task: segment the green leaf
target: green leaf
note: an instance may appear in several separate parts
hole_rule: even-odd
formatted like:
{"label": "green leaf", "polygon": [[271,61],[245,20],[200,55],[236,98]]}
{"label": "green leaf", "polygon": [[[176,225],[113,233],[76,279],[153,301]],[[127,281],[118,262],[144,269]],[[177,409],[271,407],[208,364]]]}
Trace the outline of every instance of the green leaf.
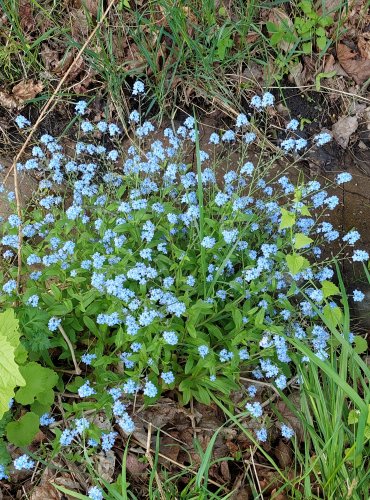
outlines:
{"label": "green leaf", "polygon": [[287,209],[281,208],[281,215],[282,213],[281,221],[279,227],[280,230],[283,229],[292,227],[295,223],[296,219],[296,214],[288,211]]}
{"label": "green leaf", "polygon": [[334,328],[334,329],[339,325],[340,325],[342,318],[343,315],[341,309],[338,307],[331,307],[330,305],[326,305],[323,310],[323,314],[326,321],[329,327],[330,328]]}
{"label": "green leaf", "polygon": [[326,298],[333,295],[339,295],[340,293],[340,291],[338,287],[333,283],[329,281],[325,280],[322,283],[322,290],[324,297],[325,298]]}
{"label": "green leaf", "polygon": [[9,403],[14,394],[15,387],[25,385],[25,381],[15,360],[15,356],[16,350],[19,344],[19,337],[18,322],[14,315],[14,311],[10,310],[0,314],[0,419],[9,409]]}
{"label": "green leaf", "polygon": [[39,429],[39,416],[32,412],[28,412],[17,421],[9,423],[6,428],[7,438],[10,442],[16,446],[21,446],[19,447],[27,446],[30,444],[37,433]]}
{"label": "green leaf", "polygon": [[294,248],[297,249],[297,250],[305,247],[313,242],[313,240],[304,234],[302,233],[296,233],[294,236]]}
{"label": "green leaf", "polygon": [[306,42],[302,44],[302,50],[304,54],[311,54],[312,52],[312,43],[310,42]]}
{"label": "green leaf", "polygon": [[366,352],[368,348],[368,345],[366,339],[358,335],[356,335],[354,340],[355,342],[354,351],[358,354],[360,354]]}
{"label": "green leaf", "polygon": [[319,37],[316,39],[316,43],[317,47],[321,50],[324,50],[326,48],[327,42],[328,41],[326,37],[327,36],[322,36],[324,37]]}
{"label": "green leaf", "polygon": [[292,254],[294,255],[286,255],[286,259],[288,267],[290,272],[293,276],[300,272],[302,270],[308,267],[309,267],[310,263],[309,262],[306,258],[302,256],[297,254]]}
{"label": "green leaf", "polygon": [[50,392],[47,393],[48,389],[49,391],[58,383],[58,375],[51,369],[42,367],[41,365],[35,362],[30,362],[24,366],[20,367],[20,371],[26,382],[25,386],[20,388],[16,393],[15,398],[17,402],[23,405],[31,404],[37,399],[41,398],[40,401],[43,404],[48,404],[50,400]]}
{"label": "green leaf", "polygon": [[349,425],[358,423],[359,417],[360,416],[358,416],[360,412],[358,410],[354,410],[354,409],[350,411],[348,415],[348,423]]}
{"label": "green leaf", "polygon": [[302,0],[298,5],[305,14],[310,14],[312,10],[312,2],[309,0]]}

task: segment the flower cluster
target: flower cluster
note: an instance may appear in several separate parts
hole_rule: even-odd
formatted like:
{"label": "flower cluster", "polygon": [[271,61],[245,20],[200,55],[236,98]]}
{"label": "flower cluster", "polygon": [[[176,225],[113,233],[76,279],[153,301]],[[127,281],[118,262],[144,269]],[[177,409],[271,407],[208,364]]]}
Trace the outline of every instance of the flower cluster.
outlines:
{"label": "flower cluster", "polygon": [[[73,155],[67,154],[54,137],[44,133],[32,151],[32,157],[16,168],[35,171],[40,180],[33,210],[24,213],[21,220],[15,213],[3,222],[1,241],[5,258],[13,262],[4,273],[2,300],[12,304],[17,293],[16,264],[10,253],[18,250],[20,230],[23,237],[22,254],[25,280],[17,297],[20,321],[25,323],[25,342],[30,350],[41,344],[64,349],[61,359],[75,362],[61,335],[69,335],[85,371],[84,379],[73,388],[83,408],[93,408],[96,401],[125,433],[133,432],[135,424],[129,412],[131,398],[139,396],[150,402],[168,388],[177,387],[185,404],[193,397],[205,403],[210,392],[229,394],[238,380],[240,371],[249,369],[256,380],[265,379],[284,391],[292,374],[293,340],[303,342],[319,359],[326,360],[330,336],[320,320],[320,313],[341,307],[330,298],[327,284],[334,272],[329,262],[319,260],[324,245],[341,237],[330,223],[315,216],[315,211],[334,210],[340,201],[326,192],[316,180],[295,187],[286,174],[270,182],[261,166],[253,164],[248,157],[248,145],[257,137],[249,128],[254,116],[238,115],[234,129],[215,132],[208,138],[212,147],[235,148],[239,139],[242,144],[240,162],[222,176],[218,170],[217,155],[212,159],[208,152],[200,150],[195,166],[185,162],[186,155],[199,141],[194,119],[190,117],[177,129],[165,128],[162,140],[149,138],[156,127],[136,112],[130,114],[133,131],[141,145],[132,144],[123,152],[119,144],[120,128],[112,122],[91,122],[83,117],[88,111],[87,103],[80,101],[75,107],[79,120],[79,137]],[[58,438],[60,447],[72,446],[82,442],[91,449],[111,450],[118,434],[114,431],[97,435],[90,420],[81,415]],[[261,422],[255,436],[262,442],[267,440],[263,406],[256,398],[257,388],[251,384],[247,391],[246,412]],[[268,92],[252,99],[251,105],[258,114],[274,104],[274,97]],[[306,140],[288,137],[281,145],[282,152],[303,150],[309,144]],[[344,244],[353,246],[361,236],[354,230],[343,237]],[[13,466],[30,469],[32,460],[22,455]],[[354,248],[353,261],[364,261],[369,257],[366,251]],[[314,138],[314,145],[324,144],[331,138],[322,133]],[[132,93],[138,97],[145,91],[142,82],[136,82]],[[287,134],[295,133],[299,125],[293,118],[287,125]],[[40,425],[50,425],[55,420],[47,414],[41,416]],[[293,435],[293,430],[283,424],[282,435],[289,440]],[[89,489],[89,498],[101,498],[99,487]],[[351,181],[350,173],[337,176],[337,184]],[[36,317],[40,329],[31,331],[26,325]],[[355,301],[363,300],[362,292],[356,290],[353,295]],[[18,127],[27,126],[27,120],[17,119]],[[110,139],[97,144],[98,134]],[[69,193],[63,201],[61,194],[64,190]]]}

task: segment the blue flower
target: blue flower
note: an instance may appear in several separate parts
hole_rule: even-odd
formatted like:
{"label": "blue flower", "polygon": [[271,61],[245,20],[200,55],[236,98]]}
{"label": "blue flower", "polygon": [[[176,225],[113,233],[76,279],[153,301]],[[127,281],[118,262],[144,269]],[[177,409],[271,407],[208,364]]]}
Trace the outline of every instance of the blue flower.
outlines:
{"label": "blue flower", "polygon": [[78,389],[78,393],[81,398],[89,397],[92,395],[96,394],[96,391],[90,386],[90,382],[88,381],[87,381]]}
{"label": "blue flower", "polygon": [[369,256],[368,252],[364,251],[365,250],[356,249],[353,254],[352,258],[353,262],[361,262],[369,260]]}
{"label": "blue flower", "polygon": [[267,438],[267,430],[264,428],[262,428],[256,431],[256,436],[258,440],[262,442],[266,442]]}
{"label": "blue flower", "polygon": [[59,318],[53,317],[49,319],[48,326],[49,330],[53,332],[56,331],[61,323],[61,319]]}
{"label": "blue flower", "polygon": [[250,102],[250,105],[258,110],[260,110],[262,107],[262,99],[258,95],[254,95],[256,96],[253,96]]}
{"label": "blue flower", "polygon": [[275,98],[274,97],[270,92],[265,92],[262,97],[261,105],[264,107],[273,106]]}
{"label": "blue flower", "polygon": [[252,385],[250,385],[247,389],[248,394],[250,397],[254,397],[256,395],[257,391],[257,390],[256,386]]}
{"label": "blue flower", "polygon": [[205,236],[201,242],[201,246],[202,246],[207,249],[209,249],[213,248],[216,243],[216,242],[215,238],[207,236],[206,237]]}
{"label": "blue flower", "polygon": [[332,136],[330,134],[326,133],[323,132],[315,136],[314,137],[313,139],[317,146],[322,146],[331,141],[332,140]]}
{"label": "blue flower", "polygon": [[224,230],[223,229],[222,234],[226,243],[229,244],[235,242],[238,236],[238,232],[239,233],[237,229],[232,229],[234,230]]}
{"label": "blue flower", "polygon": [[30,470],[34,468],[35,467],[35,463],[28,455],[24,454],[19,457],[13,461],[14,468],[17,470]]}
{"label": "blue flower", "polygon": [[261,403],[257,402],[253,402],[255,403],[247,403],[245,407],[254,418],[258,418],[262,416],[263,412],[263,409]]}
{"label": "blue flower", "polygon": [[286,130],[290,130],[295,131],[297,130],[299,125],[299,121],[295,119],[292,119],[286,126]]}
{"label": "blue flower", "polygon": [[355,230],[351,230],[353,231],[348,232],[342,239],[350,245],[354,245],[360,238],[361,237],[359,232]]}
{"label": "blue flower", "polygon": [[96,486],[92,486],[88,491],[88,498],[89,498],[93,500],[103,500],[103,494],[102,490],[98,487]]}
{"label": "blue flower", "polygon": [[2,290],[6,293],[10,295],[14,291],[16,290],[17,286],[16,280],[12,279],[8,281],[3,285]]}
{"label": "blue flower", "polygon": [[175,377],[172,371],[167,371],[169,372],[162,372],[161,377],[166,384],[170,384],[174,382],[175,381]]}
{"label": "blue flower", "polygon": [[31,122],[26,118],[22,115],[18,115],[15,119],[15,121],[18,127],[21,129],[25,128],[26,126],[30,126],[31,124]]}
{"label": "blue flower", "polygon": [[209,139],[209,143],[212,144],[216,145],[219,144],[220,140],[219,134],[218,134],[214,132],[214,133],[211,134]]}
{"label": "blue flower", "polygon": [[[87,108],[87,104],[86,101],[80,100],[82,101],[78,101],[75,106],[75,110],[77,114],[81,115],[85,114]],[[51,142],[50,140],[49,142]]]}
{"label": "blue flower", "polygon": [[166,331],[164,332],[163,333],[163,338],[167,344],[172,345],[176,345],[178,342],[178,337],[174,331]]}
{"label": "blue flower", "polygon": [[8,479],[9,477],[5,472],[5,466],[2,464],[0,464],[0,481],[5,480],[3,479]]}
{"label": "blue flower", "polygon": [[363,301],[365,297],[364,293],[359,290],[354,290],[353,293],[353,300],[356,302],[361,302]]}
{"label": "blue flower", "polygon": [[151,381],[147,381],[144,387],[143,391],[144,395],[152,398],[156,396],[158,391],[154,384]]}
{"label": "blue flower", "polygon": [[341,172],[343,173],[338,174],[336,178],[336,182],[339,186],[340,185],[344,183],[349,182],[352,180],[352,176],[350,173],[346,172]]}
{"label": "blue flower", "polygon": [[240,128],[241,127],[249,124],[249,121],[246,115],[242,113],[238,115],[236,121],[236,127]]}
{"label": "blue flower", "polygon": [[295,434],[294,430],[291,427],[284,424],[282,424],[281,429],[281,433],[283,437],[287,439],[291,439],[294,435]]}
{"label": "blue flower", "polygon": [[130,416],[126,413],[118,422],[118,423],[125,433],[129,434],[133,432],[135,429],[135,425],[133,421]]}
{"label": "blue flower", "polygon": [[145,87],[143,82],[139,80],[136,80],[133,85],[132,94],[132,95],[136,95],[143,94],[145,90]]}
{"label": "blue flower", "polygon": [[95,354],[90,354],[86,353],[81,356],[81,361],[87,365],[91,365],[92,361],[97,358],[97,355]]}
{"label": "blue flower", "polygon": [[207,354],[208,354],[209,350],[208,346],[206,345],[202,345],[198,347],[198,350],[200,357],[204,359]]}
{"label": "blue flower", "polygon": [[102,445],[101,443],[102,449],[102,450],[106,452],[106,451],[111,450],[115,442],[116,438],[118,435],[118,433],[116,432],[111,432],[107,434],[102,434],[101,438],[102,440]]}
{"label": "blue flower", "polygon": [[81,419],[76,419],[74,422],[75,426],[75,430],[77,434],[81,434],[90,427],[90,422],[85,418],[79,418]]}
{"label": "blue flower", "polygon": [[55,422],[55,418],[50,416],[50,414],[48,413],[44,413],[40,418],[40,425],[43,426],[47,426],[52,424]]}
{"label": "blue flower", "polygon": [[222,136],[222,141],[225,142],[233,142],[235,139],[235,133],[231,130],[226,130]]}

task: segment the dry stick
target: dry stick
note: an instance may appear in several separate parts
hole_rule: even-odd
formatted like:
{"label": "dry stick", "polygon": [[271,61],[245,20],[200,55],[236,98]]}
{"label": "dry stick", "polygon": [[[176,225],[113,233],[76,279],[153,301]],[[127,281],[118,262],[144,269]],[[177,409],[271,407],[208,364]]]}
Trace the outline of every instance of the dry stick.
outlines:
{"label": "dry stick", "polygon": [[[16,156],[3,182],[5,183],[11,172],[13,171],[14,181],[14,186],[18,216],[21,220],[21,208],[19,190],[18,175],[16,166],[26,149],[39,125],[45,116],[50,107],[50,111],[55,107],[56,103],[51,106],[52,102],[54,101],[56,96],[77,62],[96,33],[104,21],[116,0],[111,0],[107,8],[98,23],[81,48],[72,63],[59,83],[48,101],[42,109],[40,114],[36,122],[32,128],[19,152]],[[21,251],[23,238],[22,231],[22,227],[20,224],[18,234],[18,263],[17,286],[17,290],[19,287],[21,272],[22,256]]]}
{"label": "dry stick", "polygon": [[81,374],[81,370],[78,365],[76,359],[73,347],[66,333],[61,325],[58,325],[58,328],[67,344],[71,354],[73,363],[75,368],[75,372],[78,376],[79,375]]}

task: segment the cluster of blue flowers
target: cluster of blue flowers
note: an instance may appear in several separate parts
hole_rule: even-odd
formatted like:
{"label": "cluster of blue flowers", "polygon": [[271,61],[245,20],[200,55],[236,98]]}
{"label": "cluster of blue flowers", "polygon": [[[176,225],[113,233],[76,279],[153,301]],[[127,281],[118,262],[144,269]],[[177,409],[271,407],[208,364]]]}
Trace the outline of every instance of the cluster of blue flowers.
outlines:
{"label": "cluster of blue flowers", "polygon": [[[24,242],[22,250],[27,278],[20,300],[25,308],[48,311],[53,290],[46,285],[51,281],[59,284],[72,306],[59,314],[48,315],[46,323],[51,339],[58,335],[64,324],[74,329],[70,311],[76,308],[88,317],[85,326],[89,333],[76,348],[88,375],[77,390],[78,396],[85,401],[105,397],[107,388],[97,376],[103,353],[122,370],[122,380],[108,388],[108,405],[117,425],[126,433],[134,432],[135,424],[127,409],[131,397],[140,392],[151,401],[175,383],[194,377],[194,394],[199,396],[197,385],[216,391],[228,380],[234,380],[242,367],[249,367],[255,378],[269,380],[280,390],[286,389],[291,358],[289,338],[301,339],[321,359],[326,360],[330,334],[321,324],[319,315],[325,307],[340,307],[333,301],[328,304],[321,285],[335,274],[329,263],[320,263],[321,245],[339,239],[340,235],[329,222],[317,219],[310,211],[336,210],[340,199],[329,195],[316,180],[296,188],[285,174],[270,183],[264,179],[259,168],[245,158],[220,179],[212,167],[210,154],[201,150],[199,170],[184,162],[184,152],[198,141],[194,118],[190,117],[178,129],[165,128],[162,139],[149,140],[155,126],[134,111],[129,115],[134,135],[140,139],[140,147],[133,143],[124,153],[119,146],[119,126],[102,121],[94,123],[85,118],[89,106],[81,100],[74,109],[80,117],[80,137],[72,159],[53,136],[44,134],[26,162],[17,166],[19,170],[34,170],[41,178],[33,212],[25,213],[22,220],[14,213],[2,222],[3,257],[11,261],[19,243],[18,232],[22,232]],[[257,136],[249,128],[254,118],[240,113],[234,129],[213,132],[209,138],[210,145],[231,148],[241,139],[244,151]],[[252,384],[247,390],[246,412],[262,423],[255,436],[262,442],[268,440],[262,405],[256,399],[258,389]],[[82,416],[63,431],[59,439],[60,446],[70,446],[86,438],[91,422]],[[282,152],[301,151],[308,146],[307,140],[289,136],[297,131],[299,123],[293,118],[286,126],[288,137],[281,145]],[[298,250],[308,264],[293,273],[285,258],[298,244],[299,238],[305,242]],[[88,446],[106,451],[113,447],[117,434],[113,432],[102,434],[100,442],[91,437],[85,441]],[[274,96],[267,92],[252,99],[251,105],[258,114],[274,104]],[[18,289],[12,268],[2,286],[3,295],[12,301]],[[343,236],[343,243],[352,247],[361,237],[355,229]],[[294,238],[284,226],[282,206],[293,220]],[[31,468],[32,461],[25,455],[14,461],[14,468]],[[352,261],[361,262],[370,258],[365,250],[354,249]],[[331,140],[327,133],[314,137],[313,144],[320,146]],[[351,181],[350,173],[342,173],[335,178],[338,185]],[[110,147],[95,142],[98,134],[108,134]],[[141,97],[145,86],[139,81],[134,84],[133,95]],[[295,432],[284,424],[281,429],[283,438],[290,439]],[[89,489],[89,498],[102,499],[100,488]],[[40,420],[41,425],[54,424],[54,418],[45,413]],[[23,116],[15,120],[20,128],[30,125]],[[59,193],[68,187],[72,195],[64,201]],[[82,340],[84,327],[78,324],[76,338]],[[363,292],[354,290],[354,301],[363,300]],[[98,340],[106,340],[104,353]],[[0,476],[5,477],[5,469],[0,467]],[[207,200],[202,207],[200,194]]]}

